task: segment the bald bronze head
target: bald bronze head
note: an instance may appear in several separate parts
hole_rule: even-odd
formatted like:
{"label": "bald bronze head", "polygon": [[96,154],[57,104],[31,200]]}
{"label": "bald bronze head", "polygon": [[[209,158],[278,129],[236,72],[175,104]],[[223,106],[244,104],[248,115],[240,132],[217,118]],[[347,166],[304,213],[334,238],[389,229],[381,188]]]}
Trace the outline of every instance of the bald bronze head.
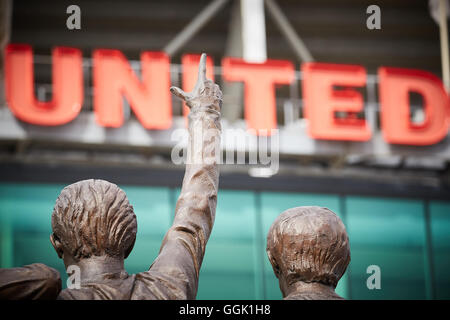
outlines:
{"label": "bald bronze head", "polygon": [[295,290],[294,286],[316,283],[315,288],[332,288],[333,292],[339,280],[344,273],[350,261],[350,250],[348,236],[344,225],[339,217],[329,209],[315,206],[291,208],[280,214],[271,226],[267,238],[267,253],[275,274],[280,281],[280,285],[284,298]]}
{"label": "bald bronze head", "polygon": [[114,184],[107,181],[90,179],[77,182],[64,188],[56,201],[52,216],[52,230],[51,241],[59,256],[68,255],[75,262],[95,256],[106,256],[114,258],[123,259],[127,257],[133,248],[136,237],[137,227],[136,217],[124,191]]}

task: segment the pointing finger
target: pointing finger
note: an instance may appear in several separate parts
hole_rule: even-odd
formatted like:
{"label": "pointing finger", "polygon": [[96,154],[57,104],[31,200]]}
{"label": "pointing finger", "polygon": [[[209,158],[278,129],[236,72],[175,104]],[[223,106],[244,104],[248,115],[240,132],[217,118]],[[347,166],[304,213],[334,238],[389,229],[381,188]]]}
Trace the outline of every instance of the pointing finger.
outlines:
{"label": "pointing finger", "polygon": [[171,93],[183,100],[186,100],[188,98],[189,94],[185,92],[181,89],[177,87],[173,86],[170,88]]}
{"label": "pointing finger", "polygon": [[206,79],[206,63],[207,57],[206,53],[203,53],[201,56],[199,64],[198,77],[197,83],[203,83]]}

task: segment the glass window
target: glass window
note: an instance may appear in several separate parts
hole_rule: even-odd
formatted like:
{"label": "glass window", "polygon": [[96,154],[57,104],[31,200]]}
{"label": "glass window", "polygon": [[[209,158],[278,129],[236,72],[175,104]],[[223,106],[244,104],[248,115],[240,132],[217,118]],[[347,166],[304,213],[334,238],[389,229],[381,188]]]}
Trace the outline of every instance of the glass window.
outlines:
{"label": "glass window", "polygon": [[255,199],[254,193],[246,191],[221,190],[219,194],[215,222],[207,247],[200,274],[199,287],[197,299],[262,299],[261,266],[262,262],[258,255],[256,239],[257,226],[256,222]]}
{"label": "glass window", "polygon": [[[353,299],[422,299],[426,298],[425,274],[426,270],[425,249],[425,233],[424,204],[420,201],[385,198],[348,197],[346,203],[347,228],[350,235],[352,261],[350,265],[351,295]],[[372,275],[366,272],[369,265],[376,265],[380,267],[381,275],[381,289],[375,289],[369,290],[367,286],[367,279]]]}
{"label": "glass window", "polygon": [[432,253],[435,276],[435,290],[437,299],[450,299],[450,278],[449,274],[450,270],[450,202],[430,202],[430,212],[432,237]]}
{"label": "glass window", "polygon": [[133,186],[120,186],[126,193],[130,203],[133,207],[137,220],[137,235],[135,245],[130,255],[125,261],[125,266],[128,273],[131,274],[147,271],[159,252],[162,241],[172,222],[173,213],[172,212],[172,206],[170,202],[170,194],[171,190],[168,188]]}
{"label": "glass window", "polygon": [[52,231],[51,226],[51,217],[54,205],[63,185],[37,184],[6,184],[0,184],[0,191],[1,255],[1,267],[5,268],[21,266],[39,262],[43,263],[58,270],[61,274],[64,286],[67,278],[63,262],[58,257],[51,244],[49,238]]}

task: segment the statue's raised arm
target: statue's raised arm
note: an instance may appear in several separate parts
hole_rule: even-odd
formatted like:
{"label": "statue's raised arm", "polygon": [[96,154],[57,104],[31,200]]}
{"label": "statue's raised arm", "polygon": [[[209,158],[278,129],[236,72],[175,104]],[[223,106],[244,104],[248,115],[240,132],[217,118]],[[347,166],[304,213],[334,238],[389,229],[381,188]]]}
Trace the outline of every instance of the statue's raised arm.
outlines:
{"label": "statue's raised arm", "polygon": [[150,272],[162,275],[175,284],[174,296],[169,298],[180,298],[195,299],[197,293],[199,272],[205,252],[205,248],[214,223],[219,179],[218,156],[220,148],[220,137],[221,133],[220,118],[220,113],[222,102],[222,94],[218,85],[206,78],[206,54],[202,54],[199,66],[198,79],[193,91],[187,93],[176,87],[170,87],[171,92],[185,101],[190,108],[189,121],[189,134],[186,169],[180,196],[177,202],[173,224],[165,236],[161,248],[160,253],[151,267]]}

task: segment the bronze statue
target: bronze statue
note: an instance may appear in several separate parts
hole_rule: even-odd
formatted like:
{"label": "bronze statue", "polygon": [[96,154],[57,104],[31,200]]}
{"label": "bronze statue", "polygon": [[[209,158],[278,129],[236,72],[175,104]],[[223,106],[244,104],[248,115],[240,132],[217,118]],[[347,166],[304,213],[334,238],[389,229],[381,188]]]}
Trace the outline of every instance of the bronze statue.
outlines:
{"label": "bronze statue", "polygon": [[290,208],[277,217],[269,230],[267,238],[267,253],[275,274],[278,279],[283,298],[289,300],[327,300],[344,299],[334,292],[338,282],[344,273],[350,261],[350,250],[348,236],[344,225],[338,216],[329,209],[315,206]]}
{"label": "bronze statue", "polygon": [[170,88],[171,92],[184,100],[190,108],[189,121],[189,138],[186,169],[180,196],[177,202],[173,224],[164,237],[159,254],[148,271],[133,275],[128,275],[124,268],[124,260],[130,253],[134,245],[137,229],[136,217],[125,193],[116,185],[103,180],[84,180],[65,187],[57,199],[52,216],[52,226],[53,232],[50,237],[51,243],[67,268],[72,265],[79,266],[81,283],[79,289],[66,289],[61,291],[61,281],[57,271],[42,264],[35,264],[22,268],[4,269],[0,270],[0,299],[168,299],[195,299],[197,293],[199,273],[208,240],[214,223],[219,179],[218,154],[221,133],[220,116],[222,96],[219,86],[206,78],[206,54],[202,54],[199,66],[198,81],[192,92],[186,93],[175,87]]}
{"label": "bronze statue", "polygon": [[58,271],[43,264],[37,263],[18,268],[4,269],[0,269],[0,300],[16,300],[33,299],[52,300],[57,297],[61,290],[61,282],[60,275]]}

